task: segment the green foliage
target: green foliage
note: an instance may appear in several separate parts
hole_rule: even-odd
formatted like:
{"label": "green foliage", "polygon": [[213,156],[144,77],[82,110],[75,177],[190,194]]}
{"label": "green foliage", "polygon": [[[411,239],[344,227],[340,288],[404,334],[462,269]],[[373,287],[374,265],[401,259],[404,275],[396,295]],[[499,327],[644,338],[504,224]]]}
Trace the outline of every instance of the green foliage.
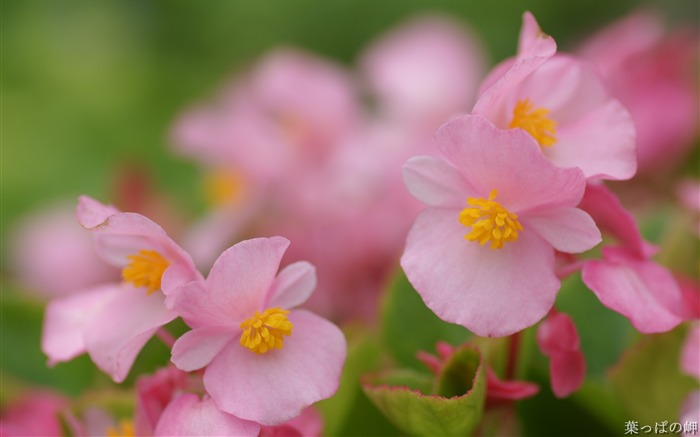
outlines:
{"label": "green foliage", "polygon": [[425,388],[425,379],[413,371],[400,370],[378,375],[366,381],[363,388],[367,395],[382,412],[400,428],[411,435],[423,436],[448,435],[470,435],[478,425],[482,416],[486,392],[486,371],[482,365],[480,352],[471,346],[463,346],[455,352],[438,376],[436,392],[422,391],[418,388]]}

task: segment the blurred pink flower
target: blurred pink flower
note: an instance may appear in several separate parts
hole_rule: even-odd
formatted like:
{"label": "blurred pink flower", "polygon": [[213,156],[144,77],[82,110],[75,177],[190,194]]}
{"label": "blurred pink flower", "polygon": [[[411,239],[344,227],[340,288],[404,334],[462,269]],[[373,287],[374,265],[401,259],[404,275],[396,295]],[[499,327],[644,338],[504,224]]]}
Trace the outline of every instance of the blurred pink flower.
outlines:
{"label": "blurred pink flower", "polygon": [[532,135],[540,145],[543,154],[556,165],[562,167],[580,167],[588,179],[630,179],[636,172],[635,129],[629,114],[622,104],[609,96],[603,84],[589,65],[571,56],[565,55],[555,55],[556,45],[551,37],[543,33],[532,15],[526,11],[523,18],[517,57],[504,61],[493,69],[480,88],[479,96],[472,113],[487,118],[498,127],[504,129],[520,128]]}
{"label": "blurred pink flower", "polygon": [[429,206],[417,218],[409,234],[401,264],[408,278],[429,308],[446,321],[463,325],[480,336],[507,336],[532,325],[545,316],[552,306],[560,285],[554,270],[554,250],[572,253],[588,250],[600,242],[600,233],[589,215],[577,208],[585,189],[585,179],[580,169],[555,167],[542,154],[533,138],[521,130],[501,130],[479,116],[466,116],[453,119],[438,130],[434,143],[445,158],[414,157],[404,166],[404,179],[410,193]]}
{"label": "blurred pink flower", "polygon": [[671,33],[665,33],[662,21],[658,15],[648,11],[637,11],[602,30],[584,44],[579,53],[594,63],[611,93],[623,103],[630,112],[636,127],[638,165],[640,174],[649,174],[657,170],[667,169],[678,163],[693,145],[692,139],[698,134],[698,113],[697,80],[698,40],[697,29],[679,29]]}
{"label": "blurred pink flower", "polygon": [[370,89],[378,97],[378,104],[383,116],[409,123],[427,124],[433,130],[452,115],[466,112],[473,104],[478,82],[483,76],[485,65],[483,50],[480,43],[474,35],[460,23],[446,16],[421,16],[402,24],[384,35],[370,46],[361,57],[360,64]]}
{"label": "blurred pink flower", "polygon": [[685,373],[695,377],[696,379],[700,380],[700,324],[694,323],[691,327],[683,344],[681,356],[681,368]]}
{"label": "blurred pink flower", "polygon": [[580,341],[578,333],[572,319],[564,313],[552,312],[539,326],[537,332],[537,342],[541,351],[550,358],[550,374],[552,390],[557,397],[561,398],[566,397],[580,388],[585,378],[586,370],[585,360],[580,348]]}
{"label": "blurred pink flower", "polygon": [[10,261],[17,273],[20,283],[32,292],[46,296],[66,295],[100,283],[118,279],[119,271],[95,256],[91,237],[76,223],[74,207],[62,203],[44,207],[21,220],[17,229],[13,232],[10,256]]}
{"label": "blurred pink flower", "polygon": [[677,196],[682,206],[691,214],[693,222],[693,232],[700,238],[700,180],[687,179],[680,182],[677,187]]}
{"label": "blurred pink flower", "polygon": [[274,426],[262,426],[259,437],[321,437],[323,429],[323,423],[322,418],[314,407],[308,407],[298,416],[280,425]]}
{"label": "blurred pink flower", "polygon": [[260,431],[260,425],[254,422],[243,420],[220,410],[212,398],[207,397],[200,399],[197,395],[190,393],[184,393],[174,398],[167,406],[161,415],[153,435],[166,437],[177,436],[245,436],[256,437]]}
{"label": "blurred pink flower", "polygon": [[346,343],[342,332],[330,322],[305,310],[286,310],[301,304],[311,295],[316,283],[315,270],[309,263],[299,262],[289,265],[276,274],[289,241],[280,237],[245,240],[226,250],[215,262],[207,279],[188,284],[173,296],[175,309],[193,329],[178,339],[173,348],[172,361],[179,369],[193,371],[204,367],[204,385],[207,392],[222,410],[243,419],[252,420],[265,425],[278,425],[298,415],[306,406],[330,396],[336,391],[346,354]]}
{"label": "blurred pink flower", "polygon": [[184,390],[189,386],[187,374],[172,366],[160,369],[152,375],[140,376],[136,382],[136,403],[134,417],[134,426],[135,434],[141,436],[153,435],[154,431],[163,412],[168,405],[177,393]]}
{"label": "blurred pink flower", "polygon": [[35,436],[50,437],[63,435],[59,416],[62,410],[67,409],[69,405],[69,400],[49,390],[35,390],[24,393],[18,398],[4,405],[0,415],[0,436],[5,437]]}

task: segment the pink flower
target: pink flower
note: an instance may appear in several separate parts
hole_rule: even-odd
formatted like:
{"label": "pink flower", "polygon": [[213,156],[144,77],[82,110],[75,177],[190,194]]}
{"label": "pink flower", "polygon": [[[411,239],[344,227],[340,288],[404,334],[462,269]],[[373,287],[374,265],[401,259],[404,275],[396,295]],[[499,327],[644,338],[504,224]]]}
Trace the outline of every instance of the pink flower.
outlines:
{"label": "pink flower", "polygon": [[122,268],[123,283],[101,285],[66,297],[55,299],[47,306],[43,329],[42,349],[48,356],[50,365],[67,360],[86,352],[100,369],[109,374],[115,382],[121,382],[127,375],[139,351],[159,328],[177,317],[177,313],[168,308],[165,302],[166,294],[172,293],[183,284],[201,278],[188,255],[168,237],[163,229],[145,217],[134,213],[123,213],[87,197],[81,197],[77,211],[78,221],[86,228],[92,231],[98,253],[107,261]]}
{"label": "pink flower", "polygon": [[504,404],[510,403],[511,401],[525,399],[536,395],[539,391],[539,385],[530,382],[515,380],[501,380],[490,366],[487,369],[487,386],[486,401],[487,407],[493,407]]}
{"label": "pink flower", "polygon": [[59,416],[62,410],[67,409],[69,405],[68,399],[49,391],[32,391],[23,394],[20,398],[4,404],[0,418],[0,436],[4,437],[27,436],[40,436],[47,437],[63,435]]}
{"label": "pink flower", "polygon": [[432,129],[449,116],[465,111],[472,106],[478,82],[482,77],[485,63],[479,42],[468,30],[448,17],[436,16],[424,16],[405,23],[380,38],[363,55],[360,62],[371,89],[378,95],[380,108],[387,112],[389,117],[417,123],[424,123],[429,119]]}
{"label": "pink flower", "polygon": [[696,379],[700,380],[700,324],[696,323],[691,326],[691,328],[683,344],[681,356],[681,367],[684,372],[685,373],[695,377]]}
{"label": "pink flower", "polygon": [[346,352],[346,343],[342,332],[330,322],[305,310],[287,310],[303,303],[313,291],[316,281],[314,267],[305,262],[292,263],[276,274],[289,241],[280,237],[246,240],[226,250],[215,262],[207,279],[186,285],[173,297],[175,309],[193,329],[178,339],[173,348],[172,360],[179,369],[191,371],[204,367],[204,387],[221,410],[246,420],[252,420],[265,425],[277,425],[298,415],[306,406],[332,395],[337,388]]}
{"label": "pink flower", "polygon": [[630,179],[636,172],[635,129],[628,112],[618,101],[610,97],[591,67],[575,58],[564,55],[555,55],[556,45],[553,39],[541,31],[533,16],[529,13],[524,13],[517,57],[505,61],[496,67],[485,80],[472,113],[483,116],[502,129],[520,128],[532,135],[540,145],[543,154],[559,167],[580,167],[587,178]]}
{"label": "pink flower", "polygon": [[207,397],[200,400],[198,395],[187,393],[178,396],[165,408],[155,429],[154,436],[162,436],[166,437],[177,436],[257,436],[260,431],[260,425],[254,422],[243,420],[220,410],[212,399]]}
{"label": "pink flower", "polygon": [[274,426],[262,426],[259,437],[318,437],[322,436],[323,426],[322,418],[315,408],[309,407],[304,410],[300,415],[280,425]]}
{"label": "pink flower", "polygon": [[633,118],[637,133],[639,173],[649,174],[660,169],[667,169],[678,163],[693,145],[692,139],[698,132],[697,76],[698,40],[697,30],[677,29],[672,33],[667,33],[659,16],[649,11],[637,11],[604,29],[587,41],[580,51],[581,55],[594,63],[611,93],[623,103]]}
{"label": "pink flower", "polygon": [[137,435],[153,435],[154,431],[163,412],[169,404],[178,391],[185,390],[188,386],[188,381],[187,374],[172,366],[158,370],[155,374],[141,377],[136,381],[136,405],[134,417],[134,428]]}
{"label": "pink flower", "polygon": [[541,351],[550,358],[550,374],[552,390],[557,397],[561,398],[566,397],[580,388],[585,378],[586,370],[585,360],[580,349],[580,339],[572,319],[564,313],[553,313],[539,325],[537,332],[537,342]]}
{"label": "pink flower", "polygon": [[90,236],[76,223],[74,208],[63,203],[44,207],[24,219],[12,234],[12,263],[21,283],[34,292],[47,296],[66,295],[100,283],[115,280],[119,277],[119,271],[95,256]]}
{"label": "pink flower", "polygon": [[409,191],[429,207],[418,216],[409,234],[401,264],[408,278],[428,306],[443,320],[462,325],[482,336],[506,336],[532,325],[544,317],[552,306],[560,284],[554,272],[554,252],[582,252],[600,243],[600,234],[591,217],[576,207],[584,193],[585,179],[580,169],[555,167],[542,154],[533,138],[521,130],[500,130],[481,117],[465,116],[453,119],[438,130],[434,143],[445,158],[415,157],[404,166],[404,179]]}

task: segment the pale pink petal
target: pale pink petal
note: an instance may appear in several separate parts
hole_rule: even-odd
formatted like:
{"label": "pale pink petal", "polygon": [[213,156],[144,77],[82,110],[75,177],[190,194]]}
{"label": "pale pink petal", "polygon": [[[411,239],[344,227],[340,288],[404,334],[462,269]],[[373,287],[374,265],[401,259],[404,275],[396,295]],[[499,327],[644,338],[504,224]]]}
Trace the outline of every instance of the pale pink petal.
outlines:
{"label": "pale pink petal", "polygon": [[466,203],[466,193],[475,193],[475,189],[470,187],[457,169],[442,160],[427,156],[419,156],[409,159],[403,167],[403,178],[408,191],[416,198],[426,204],[433,206],[457,207]]}
{"label": "pale pink petal", "polygon": [[94,363],[102,370],[110,375],[115,382],[123,381],[130,369],[138,353],[158,328],[177,317],[176,313],[167,309],[164,304],[164,296],[160,293],[153,293],[149,295],[142,289],[138,289],[124,284],[119,292],[114,294],[112,298],[101,307],[85,327],[85,339],[87,351]]}
{"label": "pale pink petal", "polygon": [[563,123],[557,127],[557,143],[546,151],[552,162],[561,167],[578,167],[582,169],[588,179],[600,178],[622,180],[630,179],[636,172],[637,165],[636,158],[636,137],[634,125],[627,110],[616,100],[610,99],[584,116],[573,122]]}
{"label": "pale pink petal", "polygon": [[532,325],[544,317],[552,306],[560,284],[554,273],[554,249],[535,233],[526,229],[520,232],[517,241],[508,243],[501,249],[495,250],[464,239],[469,230],[458,221],[459,210],[430,208],[420,214],[409,234],[406,249],[401,259],[401,264],[408,278],[419,293],[428,307],[444,320],[464,326],[479,336],[504,336],[512,334]]}
{"label": "pale pink petal", "polygon": [[78,205],[76,211],[76,216],[80,224],[87,229],[90,229],[96,227],[101,224],[110,216],[120,212],[119,210],[110,205],[105,205],[94,199],[88,196],[79,196]]}
{"label": "pale pink petal", "polygon": [[580,388],[585,378],[586,372],[585,360],[581,352],[577,350],[578,351],[562,352],[552,354],[550,358],[550,374],[552,390],[557,397],[562,398],[568,396]]}
{"label": "pale pink petal", "polygon": [[681,292],[675,280],[668,270],[651,261],[634,257],[628,252],[618,248],[607,247],[603,249],[604,260],[590,260],[583,265],[582,280],[596,295],[605,306],[627,317],[638,330],[643,333],[665,332],[677,326],[682,320],[680,316],[682,301]]}
{"label": "pale pink petal", "polygon": [[260,424],[243,420],[219,410],[211,397],[200,401],[198,395],[187,393],[176,397],[165,409],[155,429],[154,435],[167,437],[176,436],[247,436],[256,437],[260,431]]}
{"label": "pale pink petal", "polygon": [[511,212],[519,214],[530,209],[561,206],[576,206],[582,197],[585,186],[584,176],[579,169],[572,168],[564,169],[555,167],[542,154],[539,146],[531,136],[520,129],[500,130],[484,118],[476,116],[463,116],[454,118],[439,129],[435,136],[435,143],[451,164],[457,168],[467,182],[476,192],[467,194],[477,197],[487,198],[491,190],[498,189],[497,201]]}
{"label": "pale pink petal", "polygon": [[518,58],[542,57],[545,58],[552,56],[556,51],[556,43],[552,37],[544,33],[541,29],[535,18],[530,11],[524,12],[518,45]]}
{"label": "pale pink petal", "polygon": [[679,417],[679,422],[683,423],[686,427],[682,435],[684,437],[695,437],[697,434],[697,430],[693,430],[691,426],[693,422],[696,424],[700,422],[700,390],[696,390],[689,393],[683,402],[681,406]]}
{"label": "pale pink petal", "polygon": [[197,370],[209,364],[211,361],[238,332],[227,326],[204,326],[206,327],[197,328],[187,332],[176,341],[172,349],[172,354],[171,361],[180,369],[184,371],[192,371]]}
{"label": "pale pink petal", "polygon": [[548,242],[557,250],[561,252],[574,253],[583,252],[592,248],[602,241],[601,234],[592,218],[585,212],[577,208],[560,207],[530,212],[527,216],[522,218],[521,222],[525,228],[531,229]]}
{"label": "pale pink petal", "polygon": [[681,354],[681,367],[684,372],[700,380],[700,324],[695,323],[691,328],[684,342]]}
{"label": "pale pink petal", "polygon": [[50,302],[46,309],[43,326],[42,342],[41,347],[43,352],[49,357],[48,365],[52,366],[58,362],[67,361],[81,354],[86,352],[84,334],[86,323],[96,314],[99,309],[117,293],[121,292],[120,284],[106,284],[68,296],[55,299]]}
{"label": "pale pink petal", "polygon": [[599,228],[606,232],[610,233],[624,246],[634,251],[638,256],[645,257],[653,255],[649,246],[645,244],[638,227],[636,220],[632,214],[624,208],[620,201],[613,192],[608,189],[605,185],[588,183],[585,192],[579,207],[589,213]]}
{"label": "pale pink petal", "polygon": [[279,307],[283,309],[290,309],[302,304],[309,298],[316,286],[317,281],[316,276],[316,268],[311,264],[305,261],[298,261],[287,266],[278,273],[270,288],[264,307]]}
{"label": "pale pink petal", "polygon": [[332,396],[337,389],[346,352],[346,343],[343,333],[331,322],[304,310],[293,310],[288,317],[293,324],[292,334],[284,339],[284,347],[264,354],[257,354],[235,342],[230,342],[205,370],[204,379],[205,388],[222,410],[248,420],[253,420],[265,425],[278,425],[298,415],[304,408],[320,400]]}

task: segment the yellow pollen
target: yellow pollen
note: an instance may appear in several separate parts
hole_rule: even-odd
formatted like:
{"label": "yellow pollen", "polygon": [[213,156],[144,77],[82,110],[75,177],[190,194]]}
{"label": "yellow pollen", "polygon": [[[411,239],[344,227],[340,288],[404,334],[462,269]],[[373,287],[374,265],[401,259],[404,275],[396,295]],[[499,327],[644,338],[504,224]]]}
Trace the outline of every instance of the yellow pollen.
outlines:
{"label": "yellow pollen", "polygon": [[169,265],[169,262],[157,252],[153,250],[141,250],[136,254],[127,256],[130,262],[122,271],[122,276],[125,281],[131,283],[137,287],[148,287],[147,293],[149,294],[161,288],[161,279],[164,272]]}
{"label": "yellow pollen", "polygon": [[478,198],[468,198],[467,203],[474,208],[464,208],[459,215],[459,220],[462,224],[471,228],[471,232],[465,235],[465,239],[472,241],[478,241],[481,246],[491,241],[490,249],[498,249],[502,248],[505,242],[509,242],[516,241],[518,237],[518,231],[523,230],[516,214],[510,212],[500,204],[494,200],[498,193],[495,189],[491,191],[488,199]]}
{"label": "yellow pollen", "polygon": [[131,421],[125,419],[120,421],[116,427],[110,427],[106,430],[107,434],[107,437],[135,437],[135,432],[134,427]]}
{"label": "yellow pollen", "polygon": [[259,354],[263,354],[272,349],[281,349],[283,346],[283,336],[287,336],[291,335],[293,325],[288,319],[286,315],[290,312],[282,309],[278,307],[266,309],[262,314],[258,311],[251,317],[240,324],[240,328],[244,330],[240,340],[240,344]]}
{"label": "yellow pollen", "polygon": [[244,179],[240,173],[227,169],[219,169],[207,174],[203,182],[203,186],[206,198],[210,205],[217,206],[232,204],[239,202],[243,196],[245,186]]}
{"label": "yellow pollen", "polygon": [[548,117],[550,110],[543,108],[535,108],[533,103],[528,98],[517,102],[513,112],[513,118],[509,126],[510,129],[515,128],[520,128],[528,132],[543,147],[550,147],[556,143],[557,139],[554,135],[556,134],[556,122]]}

